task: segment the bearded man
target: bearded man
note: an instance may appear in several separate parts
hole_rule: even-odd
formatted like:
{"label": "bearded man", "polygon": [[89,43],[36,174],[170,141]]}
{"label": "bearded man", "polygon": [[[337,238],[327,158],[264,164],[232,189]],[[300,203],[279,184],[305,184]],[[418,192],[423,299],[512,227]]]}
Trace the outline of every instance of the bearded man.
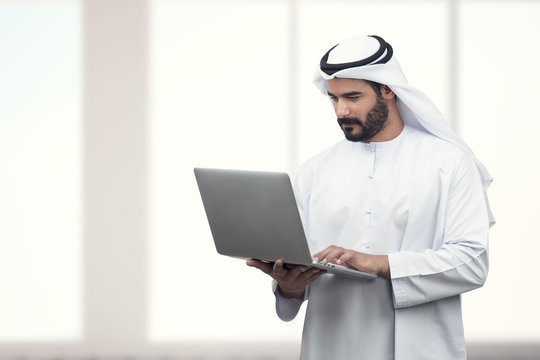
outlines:
{"label": "bearded man", "polygon": [[322,58],[315,77],[315,84],[332,101],[338,123],[346,138],[302,165],[298,171],[295,183],[295,194],[311,252],[316,260],[342,265],[378,275],[377,279],[363,280],[328,274],[315,268],[286,267],[281,259],[272,264],[251,259],[246,262],[272,276],[278,317],[286,321],[294,318],[303,302],[308,301],[302,339],[301,360],[330,359],[336,360],[367,359],[454,360],[466,358],[460,294],[484,285],[488,270],[488,229],[494,222],[485,192],[492,179],[470,149],[451,129],[430,100],[422,93],[408,84],[389,44],[379,36],[366,36],[347,40],[330,49]]}

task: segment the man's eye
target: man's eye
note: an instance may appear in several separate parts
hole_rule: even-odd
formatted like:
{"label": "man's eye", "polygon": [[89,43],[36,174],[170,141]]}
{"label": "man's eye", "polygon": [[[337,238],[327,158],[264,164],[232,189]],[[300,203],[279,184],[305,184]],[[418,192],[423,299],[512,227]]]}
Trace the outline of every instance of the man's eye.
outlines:
{"label": "man's eye", "polygon": [[352,96],[347,98],[351,101],[355,101],[359,99],[361,97],[357,96]]}

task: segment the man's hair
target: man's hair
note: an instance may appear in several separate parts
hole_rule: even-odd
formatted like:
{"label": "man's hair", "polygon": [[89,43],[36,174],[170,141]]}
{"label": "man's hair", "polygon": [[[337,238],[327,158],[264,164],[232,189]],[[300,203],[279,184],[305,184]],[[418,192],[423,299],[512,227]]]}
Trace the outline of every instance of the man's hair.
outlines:
{"label": "man's hair", "polygon": [[[372,88],[374,90],[378,97],[380,97],[382,96],[382,92],[381,87],[384,85],[373,81],[367,80],[365,80]],[[398,98],[396,94],[394,98],[397,103],[398,99]]]}
{"label": "man's hair", "polygon": [[378,97],[382,96],[381,88],[382,84],[373,81],[367,80],[365,80],[372,88],[376,93]]}

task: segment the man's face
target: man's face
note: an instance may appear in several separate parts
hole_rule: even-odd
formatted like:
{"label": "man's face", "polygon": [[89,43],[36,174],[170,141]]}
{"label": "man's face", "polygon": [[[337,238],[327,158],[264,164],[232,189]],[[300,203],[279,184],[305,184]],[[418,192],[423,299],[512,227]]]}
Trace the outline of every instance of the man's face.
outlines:
{"label": "man's face", "polygon": [[335,78],[327,81],[328,90],[328,94],[332,101],[339,125],[348,141],[367,142],[374,138],[385,126],[388,116],[388,106],[382,96],[376,93],[369,83],[363,80]]}

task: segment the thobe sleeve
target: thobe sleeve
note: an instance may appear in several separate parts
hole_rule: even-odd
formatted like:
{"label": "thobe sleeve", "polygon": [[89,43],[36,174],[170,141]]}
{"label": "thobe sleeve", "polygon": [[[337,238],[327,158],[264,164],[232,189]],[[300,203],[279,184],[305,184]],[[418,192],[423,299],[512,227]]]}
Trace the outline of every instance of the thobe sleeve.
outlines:
{"label": "thobe sleeve", "polygon": [[298,313],[302,304],[305,299],[305,296],[302,300],[294,298],[287,298],[281,295],[281,294],[277,289],[277,281],[273,279],[272,284],[272,289],[274,293],[276,300],[276,312],[279,318],[284,321],[290,321],[294,319]]}
{"label": "thobe sleeve", "polygon": [[[306,292],[303,300],[291,298],[286,298],[280,294],[280,293],[277,289],[277,280],[272,280],[272,288],[276,301],[276,312],[279,318],[284,321],[290,321],[295,318],[304,300],[307,299],[307,295],[309,286],[306,288]],[[303,178],[299,173],[294,185],[294,191],[299,211],[303,224],[305,224],[306,214],[307,209],[305,205],[308,196],[305,187],[306,184],[302,183]]]}
{"label": "thobe sleeve", "polygon": [[489,222],[487,209],[480,178],[472,160],[465,155],[455,167],[449,184],[447,201],[441,201],[447,205],[439,208],[444,218],[444,228],[442,241],[433,239],[432,248],[420,252],[404,251],[388,254],[393,290],[395,308],[403,308],[457,295],[484,285],[488,270],[488,236]]}

